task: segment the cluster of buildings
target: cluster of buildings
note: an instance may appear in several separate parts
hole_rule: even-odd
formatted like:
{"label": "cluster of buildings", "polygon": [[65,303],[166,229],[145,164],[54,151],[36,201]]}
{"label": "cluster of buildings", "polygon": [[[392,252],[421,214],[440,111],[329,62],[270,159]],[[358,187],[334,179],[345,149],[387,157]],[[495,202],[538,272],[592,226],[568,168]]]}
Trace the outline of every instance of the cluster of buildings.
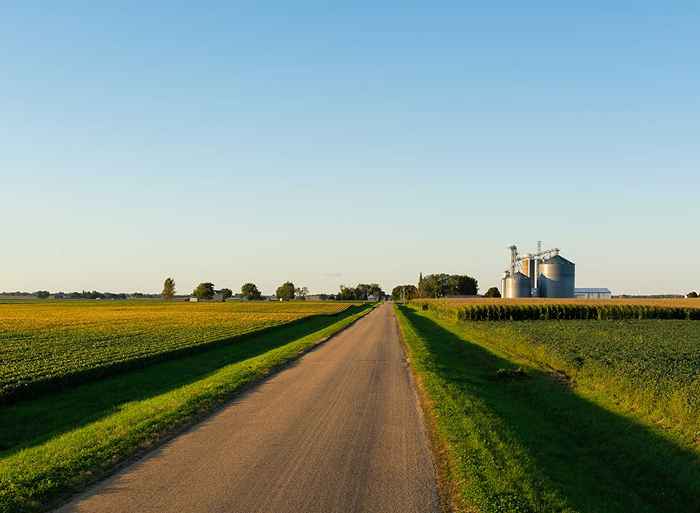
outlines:
{"label": "cluster of buildings", "polygon": [[543,250],[539,242],[537,252],[521,255],[515,245],[510,246],[510,265],[502,277],[502,297],[507,298],[572,298],[595,299],[608,299],[612,297],[611,291],[606,288],[575,288],[575,264],[561,255],[559,248]]}

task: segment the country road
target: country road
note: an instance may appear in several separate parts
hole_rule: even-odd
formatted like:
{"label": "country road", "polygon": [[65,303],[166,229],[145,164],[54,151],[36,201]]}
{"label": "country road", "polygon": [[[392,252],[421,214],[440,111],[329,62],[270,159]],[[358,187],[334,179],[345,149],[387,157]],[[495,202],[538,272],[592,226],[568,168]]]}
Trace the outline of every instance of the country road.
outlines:
{"label": "country road", "polygon": [[309,513],[354,512],[439,513],[435,471],[412,380],[404,357],[391,304],[383,305],[297,362],[242,395],[219,412],[57,510],[61,513]]}

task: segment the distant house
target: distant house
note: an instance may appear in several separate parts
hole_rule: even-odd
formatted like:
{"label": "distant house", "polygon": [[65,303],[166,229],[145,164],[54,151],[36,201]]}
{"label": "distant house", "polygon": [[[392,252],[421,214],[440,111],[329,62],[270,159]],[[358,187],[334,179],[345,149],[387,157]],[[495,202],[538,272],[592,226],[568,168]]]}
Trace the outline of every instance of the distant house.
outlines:
{"label": "distant house", "polygon": [[329,298],[328,294],[316,294],[312,295],[308,295],[306,296],[306,300],[311,301],[325,301]]}
{"label": "distant house", "polygon": [[198,298],[193,296],[189,298],[189,302],[225,302],[226,300],[223,295],[224,294],[219,293],[215,293],[213,297],[210,299]]}
{"label": "distant house", "polygon": [[379,297],[375,295],[368,295],[367,297],[367,301],[375,302],[379,300]]}
{"label": "distant house", "polygon": [[575,297],[581,299],[611,299],[612,295],[611,291],[607,288],[576,288],[574,292]]}

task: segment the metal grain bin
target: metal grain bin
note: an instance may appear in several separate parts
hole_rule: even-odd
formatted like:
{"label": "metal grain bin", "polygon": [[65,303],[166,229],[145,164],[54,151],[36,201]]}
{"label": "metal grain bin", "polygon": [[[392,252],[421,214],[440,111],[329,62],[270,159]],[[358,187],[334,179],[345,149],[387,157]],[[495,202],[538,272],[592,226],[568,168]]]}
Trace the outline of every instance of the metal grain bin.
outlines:
{"label": "metal grain bin", "polygon": [[553,298],[573,298],[575,295],[575,264],[559,255],[557,255],[545,260],[540,261],[539,265],[538,288],[540,297]]}
{"label": "metal grain bin", "polygon": [[531,297],[531,281],[529,277],[520,272],[516,272],[513,276],[508,276],[504,278],[504,298],[516,298]]}

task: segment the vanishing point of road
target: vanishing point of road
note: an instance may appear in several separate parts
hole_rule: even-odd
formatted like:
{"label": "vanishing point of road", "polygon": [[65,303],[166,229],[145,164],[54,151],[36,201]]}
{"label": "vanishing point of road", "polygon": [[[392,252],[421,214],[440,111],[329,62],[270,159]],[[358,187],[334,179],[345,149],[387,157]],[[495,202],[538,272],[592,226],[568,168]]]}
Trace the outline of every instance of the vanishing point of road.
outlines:
{"label": "vanishing point of road", "polygon": [[56,513],[350,513],[439,513],[435,471],[415,389],[399,339],[399,334],[391,305],[385,304],[279,373],[246,392],[217,413],[91,489],[60,509]]}

